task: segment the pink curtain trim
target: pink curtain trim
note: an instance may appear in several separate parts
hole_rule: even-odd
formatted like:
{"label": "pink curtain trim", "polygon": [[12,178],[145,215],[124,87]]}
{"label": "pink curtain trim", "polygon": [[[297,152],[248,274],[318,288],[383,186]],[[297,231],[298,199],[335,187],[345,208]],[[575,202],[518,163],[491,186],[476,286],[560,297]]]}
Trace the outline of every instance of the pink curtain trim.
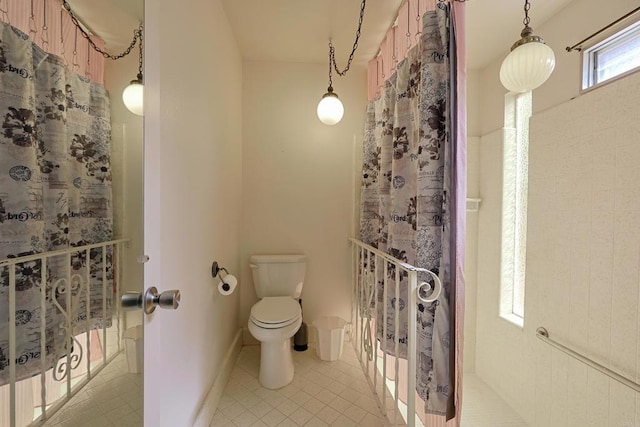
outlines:
{"label": "pink curtain trim", "polygon": [[465,23],[466,19],[464,3],[453,2],[453,14],[457,45],[457,116],[456,131],[457,143],[456,170],[457,174],[456,203],[458,210],[456,221],[457,232],[456,237],[456,270],[455,331],[455,381],[456,385],[455,400],[456,417],[449,422],[455,422],[451,425],[459,426],[461,417],[463,389],[464,314],[465,310],[465,278],[464,273],[466,237],[467,160],[467,116],[466,107],[467,103],[466,90],[467,81],[466,64],[466,44]]}
{"label": "pink curtain trim", "polygon": [[[65,59],[67,66],[73,71],[88,78],[94,82],[102,84],[104,80],[104,57],[93,49],[76,28],[68,14],[63,8],[58,0],[36,0],[32,2],[25,0],[5,0],[2,5],[6,13],[0,11],[0,20],[19,29],[29,36],[31,40],[47,52]],[[103,48],[105,44],[98,38],[93,35],[92,39],[98,47]],[[30,8],[33,2],[34,10]]]}
{"label": "pink curtain trim", "polygon": [[380,46],[380,55],[368,62],[368,99],[372,100],[379,94],[380,88],[385,81],[392,75],[398,63],[404,59],[411,48],[416,45],[421,34],[422,23],[421,18],[427,11],[431,11],[435,9],[438,0],[406,0],[399,10],[397,24],[389,30]]}

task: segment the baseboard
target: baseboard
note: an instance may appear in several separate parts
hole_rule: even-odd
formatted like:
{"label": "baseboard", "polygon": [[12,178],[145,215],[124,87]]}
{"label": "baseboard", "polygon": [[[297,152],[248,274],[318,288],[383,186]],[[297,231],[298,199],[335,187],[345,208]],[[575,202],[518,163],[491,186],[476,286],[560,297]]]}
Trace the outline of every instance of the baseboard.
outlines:
{"label": "baseboard", "polygon": [[201,407],[193,424],[194,427],[209,427],[214,416],[219,402],[234,366],[242,346],[242,330],[239,329],[227,353],[223,362],[222,368],[213,385],[209,391]]}

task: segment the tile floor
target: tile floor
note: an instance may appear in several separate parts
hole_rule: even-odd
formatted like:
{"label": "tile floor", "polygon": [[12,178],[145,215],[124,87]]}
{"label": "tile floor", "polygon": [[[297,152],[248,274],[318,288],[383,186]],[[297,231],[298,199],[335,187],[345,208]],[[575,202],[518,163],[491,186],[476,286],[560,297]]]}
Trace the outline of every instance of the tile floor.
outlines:
{"label": "tile floor", "polygon": [[[385,421],[375,402],[350,342],[346,341],[341,359],[334,362],[322,362],[315,354],[315,350],[312,346],[305,352],[293,352],[296,376],[291,384],[276,392],[262,388],[258,382],[260,347],[255,345],[243,347],[220,402],[211,426],[362,426],[385,426]],[[142,427],[142,375],[128,374],[124,354],[117,357],[88,384],[62,409],[42,425],[46,427],[105,427],[109,426],[128,427]],[[475,374],[465,374],[464,404],[461,427],[527,427],[526,423]]]}
{"label": "tile floor", "polygon": [[485,383],[476,374],[469,374],[465,373],[464,378],[463,405],[462,410],[461,427],[527,427],[528,425],[520,418],[518,414]]}
{"label": "tile floor", "polygon": [[344,349],[341,359],[333,362],[324,362],[317,357],[312,344],[306,352],[294,352],[295,374],[294,380],[287,386],[278,390],[269,390],[261,387],[258,381],[260,350],[260,346],[246,346],[242,348],[228,384],[220,401],[211,426],[363,426],[373,427],[385,425],[384,417],[378,408],[363,373],[351,343],[347,341],[344,345]]}
{"label": "tile floor", "polygon": [[[314,347],[303,353],[294,352],[296,376],[291,384],[280,390],[272,391],[262,388],[257,381],[260,351],[259,345],[243,347],[211,426],[324,426],[328,425],[349,426],[384,426],[385,421],[373,398],[351,343],[347,340],[341,360],[334,362],[323,362],[316,357]],[[464,402],[461,427],[527,427],[526,423],[490,387],[474,374],[465,374]]]}
{"label": "tile floor", "polygon": [[[516,412],[485,383],[476,374],[465,373],[464,377],[463,404],[461,420],[461,427],[528,427],[528,424],[524,422]],[[406,406],[401,401],[398,406],[402,415],[406,417]],[[416,416],[415,421],[417,427],[423,427],[422,421]],[[393,390],[394,384],[390,380],[387,384],[389,390]],[[391,421],[393,418],[393,411],[389,409],[388,416]],[[389,399],[389,407],[393,406],[393,401]]]}
{"label": "tile floor", "polygon": [[126,360],[123,352],[115,358],[87,384],[59,411],[42,425],[48,427],[108,427],[112,426],[123,427],[141,427],[143,423],[143,402],[142,398],[143,378],[142,374],[130,374],[127,370]]}

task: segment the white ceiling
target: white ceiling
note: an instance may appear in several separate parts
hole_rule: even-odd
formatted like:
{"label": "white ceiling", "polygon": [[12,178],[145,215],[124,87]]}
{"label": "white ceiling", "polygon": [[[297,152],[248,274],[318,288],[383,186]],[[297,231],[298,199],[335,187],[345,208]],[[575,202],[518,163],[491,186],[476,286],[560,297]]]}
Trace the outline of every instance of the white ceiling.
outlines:
{"label": "white ceiling", "polygon": [[[344,67],[352,46],[359,14],[361,0],[221,0],[243,56],[247,60],[260,60],[326,63],[328,54],[327,40],[332,37],[336,50],[336,57],[339,67]],[[518,39],[522,26],[524,1],[519,0],[467,0],[467,56],[468,68],[482,68],[495,59],[506,55],[511,44]],[[131,39],[133,30],[143,18],[143,0],[110,0],[106,1],[84,0],[69,0],[72,6],[92,30],[102,37],[113,52],[127,46]],[[403,0],[367,0],[362,33],[354,64],[364,65],[377,54],[379,44],[395,18],[398,9]],[[535,29],[573,0],[532,0],[530,13],[531,23]]]}
{"label": "white ceiling", "polygon": [[[497,58],[502,58],[507,55],[512,44],[520,38],[520,33],[523,28],[524,10],[524,0],[467,0],[466,6],[467,30],[467,68],[483,68]],[[531,21],[530,26],[535,30],[573,0],[531,0],[529,15]]]}
{"label": "white ceiling", "polygon": [[93,33],[98,35],[105,43],[106,50],[113,54],[119,54],[129,45],[133,38],[133,30],[138,28],[139,24],[143,19],[143,0],[110,0],[106,1],[84,0],[67,0],[75,14],[80,18],[81,22],[87,26]]}
{"label": "white ceiling", "polygon": [[[329,37],[333,37],[339,67],[343,66],[351,50],[358,18],[361,0],[221,0],[226,12],[244,58],[248,60],[265,60],[307,62],[326,62],[328,52],[327,43]],[[482,68],[497,57],[506,56],[512,43],[519,39],[524,13],[524,0],[467,0],[467,59],[469,68]],[[386,32],[390,27],[403,0],[367,0],[362,35],[355,58],[362,65],[374,57]],[[532,0],[530,12],[531,25],[536,28],[573,0]]]}
{"label": "white ceiling", "polygon": [[[328,62],[328,42],[330,37],[336,49],[336,60],[341,69],[345,66],[354,41],[362,0],[221,0],[245,60],[265,60],[295,62]],[[385,34],[392,24],[402,0],[369,0],[366,5],[361,37],[354,62],[363,65],[376,55],[380,44]]]}

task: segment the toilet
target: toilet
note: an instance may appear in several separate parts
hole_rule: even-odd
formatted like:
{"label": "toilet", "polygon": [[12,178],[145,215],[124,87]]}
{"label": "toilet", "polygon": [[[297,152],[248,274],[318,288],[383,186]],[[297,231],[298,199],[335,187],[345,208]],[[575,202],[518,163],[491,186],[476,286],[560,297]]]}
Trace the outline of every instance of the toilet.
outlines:
{"label": "toilet", "polygon": [[305,274],[306,262],[306,255],[254,255],[250,257],[250,267],[252,271],[253,282],[259,301],[252,306],[248,324],[248,328],[253,337],[261,342],[261,353],[259,381],[262,386],[269,389],[277,389],[285,386],[292,381],[294,374],[294,367],[291,346],[291,339],[300,327],[302,323],[302,314],[298,299],[301,293]]}

